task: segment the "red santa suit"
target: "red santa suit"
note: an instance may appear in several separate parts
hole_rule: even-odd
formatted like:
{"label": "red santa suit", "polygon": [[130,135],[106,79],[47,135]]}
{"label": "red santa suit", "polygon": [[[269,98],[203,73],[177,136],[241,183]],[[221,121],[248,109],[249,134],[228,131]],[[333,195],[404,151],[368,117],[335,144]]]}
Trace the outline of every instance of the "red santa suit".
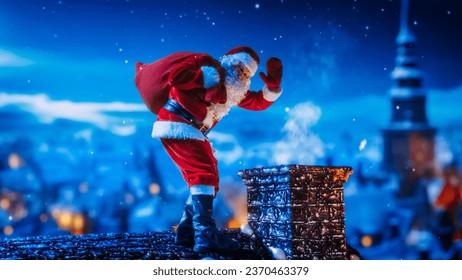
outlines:
{"label": "red santa suit", "polygon": [[156,121],[153,126],[152,137],[160,139],[168,154],[176,164],[189,187],[195,186],[195,189],[203,190],[206,194],[211,189],[216,193],[219,188],[219,178],[216,159],[213,154],[213,150],[206,134],[212,128],[225,116],[229,113],[231,108],[237,106],[245,109],[258,111],[268,108],[282,93],[282,89],[270,90],[266,84],[261,91],[249,91],[250,78],[245,85],[240,82],[235,72],[234,65],[241,63],[253,76],[258,68],[259,58],[255,53],[246,49],[237,48],[223,56],[219,62],[206,54],[197,54],[174,66],[170,71],[168,82],[171,87],[169,94],[170,103],[181,109],[187,116],[173,109],[168,104],[159,110]]}

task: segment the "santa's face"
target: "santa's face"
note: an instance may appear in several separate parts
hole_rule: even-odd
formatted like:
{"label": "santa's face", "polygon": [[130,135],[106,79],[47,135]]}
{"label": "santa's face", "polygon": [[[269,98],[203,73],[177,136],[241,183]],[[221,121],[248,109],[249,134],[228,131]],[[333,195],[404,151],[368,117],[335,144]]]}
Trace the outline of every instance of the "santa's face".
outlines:
{"label": "santa's face", "polygon": [[237,77],[240,81],[245,83],[248,79],[249,81],[251,77],[251,72],[247,67],[246,68],[242,62],[240,62],[236,65],[235,65],[234,69]]}
{"label": "santa's face", "polygon": [[225,79],[225,84],[227,91],[228,96],[231,95],[242,96],[249,90],[250,86],[250,77],[247,77],[248,74],[242,71],[236,71],[234,67],[234,69],[230,71],[227,71],[227,75]]}
{"label": "santa's face", "polygon": [[221,59],[221,66],[225,69],[226,75],[224,83],[226,88],[227,100],[225,104],[218,104],[212,103],[207,109],[207,114],[203,121],[203,123],[209,127],[211,127],[228,113],[232,107],[238,105],[250,88],[250,82],[251,72],[242,63],[238,62],[234,59],[229,59],[231,58],[226,56]]}
{"label": "santa's face", "polygon": [[244,66],[244,64],[240,62],[236,62],[236,60],[230,59],[225,56],[222,60],[221,64],[226,72],[225,85],[229,96],[231,93],[232,95],[241,96],[249,90],[250,86],[250,81],[251,73],[248,68]]}

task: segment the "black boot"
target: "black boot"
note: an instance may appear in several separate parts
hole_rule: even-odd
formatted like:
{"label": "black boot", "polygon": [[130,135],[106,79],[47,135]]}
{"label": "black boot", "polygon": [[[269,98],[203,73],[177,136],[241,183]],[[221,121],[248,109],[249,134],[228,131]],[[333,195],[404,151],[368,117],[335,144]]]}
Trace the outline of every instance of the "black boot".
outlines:
{"label": "black boot", "polygon": [[191,195],[194,213],[193,218],[193,224],[195,233],[194,236],[195,243],[194,248],[194,252],[226,251],[234,251],[240,249],[241,245],[237,240],[227,237],[216,228],[216,224],[213,215],[213,200],[215,198],[211,195]]}
{"label": "black boot", "polygon": [[189,196],[186,203],[184,210],[183,215],[176,229],[175,242],[176,244],[188,247],[194,247],[194,238],[193,215],[193,208],[191,196]]}

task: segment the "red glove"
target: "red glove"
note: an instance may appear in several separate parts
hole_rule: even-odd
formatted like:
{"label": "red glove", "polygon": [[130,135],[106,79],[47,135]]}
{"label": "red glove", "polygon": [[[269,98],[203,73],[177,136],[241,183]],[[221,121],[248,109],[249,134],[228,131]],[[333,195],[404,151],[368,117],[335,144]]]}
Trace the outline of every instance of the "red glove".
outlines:
{"label": "red glove", "polygon": [[280,89],[280,85],[282,80],[282,69],[283,69],[281,60],[278,59],[278,58],[273,57],[269,58],[266,64],[267,71],[267,75],[263,74],[265,73],[260,72],[260,76],[263,81],[268,87],[269,90],[273,91],[277,91]]}

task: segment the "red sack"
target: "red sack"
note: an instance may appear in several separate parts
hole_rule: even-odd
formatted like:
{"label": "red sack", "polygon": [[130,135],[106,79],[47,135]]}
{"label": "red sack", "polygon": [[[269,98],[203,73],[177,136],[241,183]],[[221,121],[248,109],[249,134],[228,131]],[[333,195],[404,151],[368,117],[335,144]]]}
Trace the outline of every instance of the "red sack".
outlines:
{"label": "red sack", "polygon": [[143,101],[149,110],[155,114],[167,103],[169,96],[169,92],[171,87],[168,82],[169,73],[171,68],[178,63],[182,62],[196,54],[191,52],[177,52],[162,58],[152,63],[144,64],[140,62],[136,62],[135,67],[136,74],[135,75],[135,84],[140,94]]}

